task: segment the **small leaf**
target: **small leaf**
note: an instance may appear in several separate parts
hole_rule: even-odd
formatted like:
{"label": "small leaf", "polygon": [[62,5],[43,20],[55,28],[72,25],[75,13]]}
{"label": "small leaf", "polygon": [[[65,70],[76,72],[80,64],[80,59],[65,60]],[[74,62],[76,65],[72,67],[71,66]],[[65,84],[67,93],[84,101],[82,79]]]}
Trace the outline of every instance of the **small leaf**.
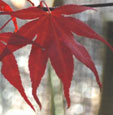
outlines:
{"label": "small leaf", "polygon": [[[34,107],[33,106],[29,100],[28,99],[24,91],[24,89],[22,85],[21,80],[18,69],[17,64],[15,58],[11,53],[10,55],[6,56],[2,61],[2,70],[1,71],[5,78],[17,89],[18,89],[18,90],[28,105],[35,111]],[[3,48],[1,49],[0,50],[1,53],[2,49],[4,49],[5,46],[1,43],[0,44],[1,48]]]}

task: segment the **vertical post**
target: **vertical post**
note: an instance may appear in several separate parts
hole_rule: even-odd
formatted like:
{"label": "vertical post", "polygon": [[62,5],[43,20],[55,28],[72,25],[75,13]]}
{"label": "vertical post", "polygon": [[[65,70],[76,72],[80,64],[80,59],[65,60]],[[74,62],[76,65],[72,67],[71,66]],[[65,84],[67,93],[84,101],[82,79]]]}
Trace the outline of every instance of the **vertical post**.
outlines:
{"label": "vertical post", "polygon": [[62,86],[61,82],[55,72],[49,62],[48,67],[48,74],[50,86],[51,94],[51,115],[64,115],[64,98],[63,93]]}
{"label": "vertical post", "polygon": [[48,65],[48,74],[50,86],[51,94],[51,115],[55,115],[55,108],[54,99],[54,95],[52,83],[52,80],[51,76],[52,78],[51,74],[52,70],[50,69],[52,69],[50,63]]}
{"label": "vertical post", "polygon": [[[113,115],[113,53],[107,46],[105,53],[104,67],[103,78],[103,88],[101,100],[100,106],[99,113],[98,115]],[[108,38],[107,40],[113,47],[113,21],[110,21],[106,22],[106,27],[104,31],[106,31],[106,37]]]}

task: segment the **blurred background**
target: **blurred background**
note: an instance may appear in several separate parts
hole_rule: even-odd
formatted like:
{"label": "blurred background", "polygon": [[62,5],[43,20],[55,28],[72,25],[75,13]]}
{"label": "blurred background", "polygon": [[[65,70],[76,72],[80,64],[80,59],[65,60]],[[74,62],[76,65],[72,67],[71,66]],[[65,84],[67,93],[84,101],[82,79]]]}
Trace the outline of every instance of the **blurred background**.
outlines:
{"label": "blurred background", "polygon": [[[96,82],[95,77],[91,71],[76,59],[74,57],[75,65],[75,69],[73,75],[73,79],[71,83],[70,92],[71,105],[69,109],[66,108],[66,101],[64,96],[62,83],[56,75],[52,67],[48,64],[45,74],[37,91],[37,94],[42,104],[42,110],[40,111],[38,106],[35,102],[31,93],[32,87],[31,89],[31,84],[29,76],[28,63],[28,59],[31,47],[30,45],[26,46],[27,47],[22,48],[14,53],[17,60],[22,81],[27,95],[32,102],[38,112],[34,113],[32,109],[28,106],[15,88],[10,85],[8,81],[4,78],[2,74],[0,76],[0,115],[56,115],[113,115],[113,59],[113,53],[105,45],[98,41],[76,36],[75,34],[76,39],[82,44],[86,47],[92,58],[95,64],[99,74],[101,80],[103,84],[103,90],[100,92],[99,88]],[[113,7],[102,8],[96,8],[96,11],[87,11],[82,13],[75,16],[86,23],[98,33],[104,37],[108,41],[113,45],[113,34],[112,36],[113,30]],[[47,4],[51,7],[55,6],[59,6],[65,4],[87,4],[106,3],[106,0],[50,0],[46,0]],[[31,5],[25,0],[4,0],[15,10],[22,9]],[[11,21],[1,32],[13,31],[14,27]],[[7,16],[0,16],[0,27],[6,22],[9,17]],[[26,21],[18,19],[18,25],[21,27]],[[34,5],[39,5],[39,0],[31,0],[36,4]],[[112,0],[107,0],[107,3],[112,2]]]}

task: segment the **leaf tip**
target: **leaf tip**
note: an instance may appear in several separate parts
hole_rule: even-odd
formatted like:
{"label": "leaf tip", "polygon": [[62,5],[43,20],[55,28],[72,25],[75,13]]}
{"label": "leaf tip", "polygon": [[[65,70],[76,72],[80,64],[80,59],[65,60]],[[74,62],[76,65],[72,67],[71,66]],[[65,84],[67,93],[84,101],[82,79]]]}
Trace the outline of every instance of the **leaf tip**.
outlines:
{"label": "leaf tip", "polygon": [[42,109],[42,106],[36,94],[36,90],[34,88],[32,91],[32,94],[35,100],[39,106],[40,110]]}

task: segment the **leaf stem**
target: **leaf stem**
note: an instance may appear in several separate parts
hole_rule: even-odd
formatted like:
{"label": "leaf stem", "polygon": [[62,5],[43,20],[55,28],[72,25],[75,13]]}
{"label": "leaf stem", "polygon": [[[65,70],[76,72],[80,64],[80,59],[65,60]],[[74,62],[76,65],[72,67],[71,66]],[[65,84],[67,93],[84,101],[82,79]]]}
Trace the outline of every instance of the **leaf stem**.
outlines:
{"label": "leaf stem", "polygon": [[35,6],[33,2],[30,0],[26,0],[33,6]]}
{"label": "leaf stem", "polygon": [[[45,11],[49,11],[47,12],[51,13],[51,11],[49,7],[48,6],[45,1],[41,1],[40,3],[40,7],[48,9]],[[43,3],[44,5],[47,7],[43,7]]]}

